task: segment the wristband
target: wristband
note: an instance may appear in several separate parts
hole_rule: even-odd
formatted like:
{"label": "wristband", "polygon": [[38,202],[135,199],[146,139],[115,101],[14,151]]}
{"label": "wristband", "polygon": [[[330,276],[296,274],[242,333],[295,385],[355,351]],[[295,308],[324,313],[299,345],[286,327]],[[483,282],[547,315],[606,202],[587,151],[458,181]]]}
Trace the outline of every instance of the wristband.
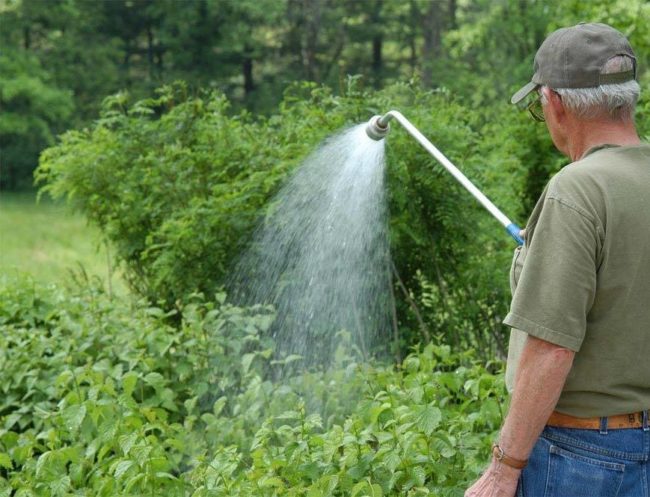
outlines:
{"label": "wristband", "polygon": [[520,470],[526,467],[528,460],[521,460],[513,458],[505,454],[505,452],[501,449],[499,445],[495,443],[493,446],[493,456],[497,461],[515,469],[519,469]]}

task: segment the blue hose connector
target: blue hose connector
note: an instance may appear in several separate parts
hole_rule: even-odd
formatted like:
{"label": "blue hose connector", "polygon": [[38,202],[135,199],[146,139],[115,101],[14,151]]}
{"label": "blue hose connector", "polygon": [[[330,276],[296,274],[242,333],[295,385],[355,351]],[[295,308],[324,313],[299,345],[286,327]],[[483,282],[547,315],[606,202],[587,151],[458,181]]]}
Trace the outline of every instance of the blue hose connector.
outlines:
{"label": "blue hose connector", "polygon": [[524,243],[524,239],[518,234],[521,230],[521,228],[514,223],[510,223],[506,228],[506,230],[519,245],[523,245]]}

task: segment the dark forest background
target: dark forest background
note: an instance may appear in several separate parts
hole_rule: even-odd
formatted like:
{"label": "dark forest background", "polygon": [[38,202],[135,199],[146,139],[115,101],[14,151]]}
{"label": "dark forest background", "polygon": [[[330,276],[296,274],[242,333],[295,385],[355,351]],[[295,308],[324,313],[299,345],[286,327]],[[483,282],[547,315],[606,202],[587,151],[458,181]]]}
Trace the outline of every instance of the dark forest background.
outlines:
{"label": "dark forest background", "polygon": [[650,40],[648,3],[641,1],[423,0],[1,0],[0,5],[0,146],[2,150],[1,187],[10,190],[29,188],[40,150],[55,143],[56,136],[67,129],[84,127],[97,118],[104,97],[123,91],[137,99],[151,96],[155,88],[178,79],[186,81],[191,91],[208,88],[222,92],[231,100],[233,112],[245,109],[258,114],[271,114],[281,102],[286,88],[296,81],[310,81],[329,86],[336,94],[344,91],[350,75],[360,78],[360,85],[378,90],[394,82],[414,81],[424,89],[446,88],[472,108],[505,104],[509,93],[529,77],[533,53],[548,31],[580,20],[609,22],[629,36],[639,55],[641,72],[647,67]]}

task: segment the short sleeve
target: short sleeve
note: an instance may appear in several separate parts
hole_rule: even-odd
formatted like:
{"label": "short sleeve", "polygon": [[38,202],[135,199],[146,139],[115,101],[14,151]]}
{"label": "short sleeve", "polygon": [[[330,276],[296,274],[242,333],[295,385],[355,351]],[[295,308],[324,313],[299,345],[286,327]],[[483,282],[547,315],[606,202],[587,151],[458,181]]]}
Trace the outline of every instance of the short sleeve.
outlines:
{"label": "short sleeve", "polygon": [[575,351],[579,351],[586,332],[587,316],[594,300],[596,285],[597,269],[598,233],[595,223],[586,212],[570,202],[555,197],[546,197],[530,238],[530,242],[509,312],[503,323],[538,338]]}

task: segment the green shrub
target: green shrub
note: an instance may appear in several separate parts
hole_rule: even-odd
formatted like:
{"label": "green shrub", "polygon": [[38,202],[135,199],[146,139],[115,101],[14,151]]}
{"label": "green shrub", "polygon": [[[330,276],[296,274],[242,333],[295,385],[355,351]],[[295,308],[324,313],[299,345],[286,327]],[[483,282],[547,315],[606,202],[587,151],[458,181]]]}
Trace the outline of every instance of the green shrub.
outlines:
{"label": "green shrub", "polygon": [[[549,173],[547,157],[556,162],[549,142],[524,116],[510,108],[480,112],[460,104],[450,93],[424,91],[412,85],[397,84],[379,92],[364,92],[352,78],[345,96],[333,96],[329,90],[310,84],[294,85],[276,115],[264,120],[245,113],[232,115],[224,97],[214,93],[189,97],[183,84],[161,88],[157,98],[131,104],[123,93],[106,99],[102,115],[92,128],[63,134],[60,144],[43,152],[38,175],[48,193],[66,197],[103,230],[116,249],[118,259],[126,265],[125,276],[133,288],[150,301],[170,310],[176,301],[198,291],[210,296],[224,283],[239,253],[245,248],[270,199],[290,173],[323,138],[342,127],[366,121],[371,115],[398,108],[514,220],[524,224],[524,205],[531,204]],[[508,302],[507,268],[513,243],[494,219],[432,158],[396,123],[387,141],[391,252],[397,272],[410,296],[395,286],[402,349],[438,334],[454,345],[479,342],[487,357],[504,345],[505,330],[500,323]],[[437,289],[447,307],[455,306],[453,323],[421,308],[420,334],[412,303],[427,299],[418,271]],[[528,169],[531,143],[538,143],[534,166]]]}

